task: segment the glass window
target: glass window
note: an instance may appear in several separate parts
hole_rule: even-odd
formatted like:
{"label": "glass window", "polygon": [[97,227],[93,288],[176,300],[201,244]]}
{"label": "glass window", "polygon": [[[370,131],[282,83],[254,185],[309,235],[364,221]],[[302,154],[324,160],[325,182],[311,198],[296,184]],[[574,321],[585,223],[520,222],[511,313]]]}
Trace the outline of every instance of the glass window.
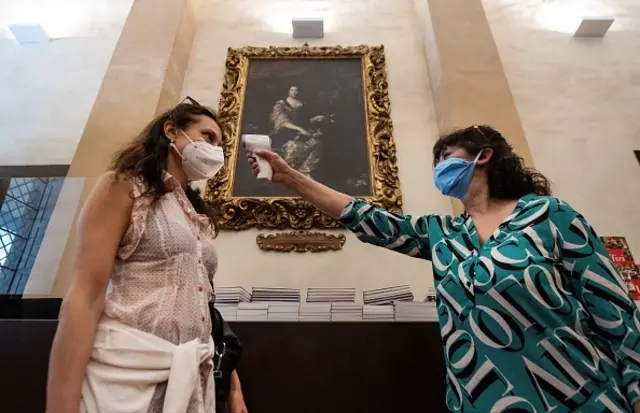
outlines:
{"label": "glass window", "polygon": [[62,186],[63,178],[11,178],[6,192],[0,206],[0,295],[18,295],[22,294],[35,260]]}

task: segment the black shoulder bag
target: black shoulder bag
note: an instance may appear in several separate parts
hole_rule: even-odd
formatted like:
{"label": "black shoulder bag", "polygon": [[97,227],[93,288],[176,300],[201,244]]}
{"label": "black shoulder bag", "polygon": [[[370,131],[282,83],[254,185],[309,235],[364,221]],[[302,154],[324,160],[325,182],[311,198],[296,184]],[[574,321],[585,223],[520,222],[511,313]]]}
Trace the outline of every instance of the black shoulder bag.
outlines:
{"label": "black shoulder bag", "polygon": [[214,303],[210,301],[209,306],[212,323],[212,335],[215,345],[215,350],[213,358],[213,374],[215,382],[216,405],[222,407],[226,405],[230,393],[231,381],[231,375],[239,363],[242,356],[243,347],[238,338],[223,318],[219,311],[214,307]]}

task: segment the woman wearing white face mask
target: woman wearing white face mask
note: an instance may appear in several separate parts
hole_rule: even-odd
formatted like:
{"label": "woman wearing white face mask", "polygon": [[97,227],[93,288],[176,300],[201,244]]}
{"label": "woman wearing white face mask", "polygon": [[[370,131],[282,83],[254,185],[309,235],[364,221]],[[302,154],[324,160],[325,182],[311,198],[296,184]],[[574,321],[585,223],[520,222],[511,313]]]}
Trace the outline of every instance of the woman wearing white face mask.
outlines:
{"label": "woman wearing white face mask", "polygon": [[[211,358],[214,353],[209,306],[213,294],[212,279],[217,267],[217,258],[213,245],[214,229],[206,215],[203,201],[188,183],[213,177],[223,167],[222,134],[213,111],[189,99],[155,119],[128,145],[115,155],[109,172],[102,176],[84,207],[78,223],[77,253],[74,280],[63,302],[58,328],[52,349],[47,396],[47,413],[167,412],[212,413],[216,410]],[[230,413],[246,412],[237,374],[233,372],[231,394],[228,405]]]}

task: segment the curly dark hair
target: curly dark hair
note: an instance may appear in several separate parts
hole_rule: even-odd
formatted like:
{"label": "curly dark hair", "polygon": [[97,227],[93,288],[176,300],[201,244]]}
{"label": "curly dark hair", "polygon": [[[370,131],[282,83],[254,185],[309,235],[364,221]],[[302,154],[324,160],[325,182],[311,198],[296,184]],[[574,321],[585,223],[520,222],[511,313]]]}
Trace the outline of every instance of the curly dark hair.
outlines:
{"label": "curly dark hair", "polygon": [[460,129],[441,137],[433,147],[434,167],[438,164],[447,147],[460,147],[466,150],[471,156],[476,156],[482,149],[489,148],[493,149],[493,154],[487,165],[487,171],[489,194],[492,198],[506,200],[513,200],[532,193],[545,196],[551,195],[551,183],[545,176],[536,170],[525,166],[522,158],[515,154],[512,147],[500,132],[489,126],[481,126],[475,125],[464,129]]}
{"label": "curly dark hair", "polygon": [[[164,133],[164,126],[167,121],[172,121],[177,128],[184,129],[196,121],[196,116],[201,115],[207,116],[217,122],[217,115],[212,109],[201,105],[191,98],[187,98],[181,103],[152,120],[142,131],[139,135],[114,155],[109,168],[118,176],[139,177],[143,179],[147,189],[143,195],[152,197],[155,201],[171,190],[164,181],[164,173],[167,169],[170,146],[170,141]],[[187,186],[185,191],[187,196],[197,212],[203,214],[208,212],[200,195],[200,191]]]}

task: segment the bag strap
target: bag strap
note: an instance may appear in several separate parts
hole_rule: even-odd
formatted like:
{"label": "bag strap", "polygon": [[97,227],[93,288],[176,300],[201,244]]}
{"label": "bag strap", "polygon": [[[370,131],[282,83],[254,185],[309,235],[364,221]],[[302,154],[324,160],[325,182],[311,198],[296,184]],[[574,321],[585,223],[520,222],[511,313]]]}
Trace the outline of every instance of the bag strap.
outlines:
{"label": "bag strap", "polygon": [[215,307],[216,295],[215,291],[215,287],[211,279],[209,282],[212,290],[212,296],[208,304],[209,304],[210,315],[212,326],[212,337],[216,346],[220,344],[223,340],[223,319],[221,313]]}
{"label": "bag strap", "polygon": [[215,344],[218,345],[222,343],[223,339],[223,333],[224,329],[223,324],[223,318],[220,312],[215,308],[213,300],[212,302],[209,302],[209,306],[212,324],[212,336]]}

